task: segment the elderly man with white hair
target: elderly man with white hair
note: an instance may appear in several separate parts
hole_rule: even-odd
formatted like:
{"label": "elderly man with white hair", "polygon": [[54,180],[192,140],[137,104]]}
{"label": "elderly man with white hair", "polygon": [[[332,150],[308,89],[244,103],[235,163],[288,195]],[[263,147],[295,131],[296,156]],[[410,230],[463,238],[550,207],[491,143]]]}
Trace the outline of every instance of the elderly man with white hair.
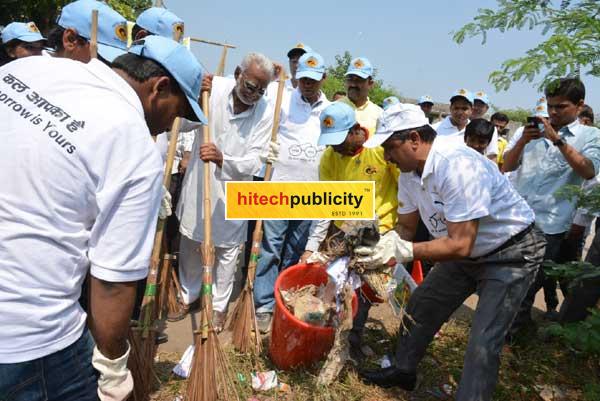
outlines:
{"label": "elderly man with white hair", "polygon": [[202,280],[201,258],[199,247],[204,238],[203,227],[203,162],[210,162],[211,174],[211,200],[212,238],[215,248],[215,264],[213,292],[213,324],[218,331],[222,329],[230,296],[232,291],[237,261],[241,245],[245,240],[247,221],[225,220],[225,181],[252,181],[252,177],[258,174],[267,158],[276,159],[277,146],[273,144],[269,152],[269,142],[273,121],[273,109],[263,96],[268,85],[273,78],[274,64],[262,54],[249,53],[235,70],[234,77],[214,77],[209,105],[210,115],[211,143],[203,143],[201,135],[195,138],[192,154],[185,177],[177,214],[181,223],[180,262],[179,266],[184,305],[183,312],[177,316],[170,316],[170,320],[182,319],[199,298]]}

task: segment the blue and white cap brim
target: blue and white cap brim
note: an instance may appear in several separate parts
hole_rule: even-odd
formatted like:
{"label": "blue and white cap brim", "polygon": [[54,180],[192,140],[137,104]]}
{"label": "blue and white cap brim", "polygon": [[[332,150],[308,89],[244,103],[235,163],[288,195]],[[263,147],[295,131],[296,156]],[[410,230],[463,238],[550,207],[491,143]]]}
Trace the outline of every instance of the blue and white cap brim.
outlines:
{"label": "blue and white cap brim", "polygon": [[324,74],[325,73],[320,73],[316,71],[313,71],[308,70],[304,71],[300,71],[296,72],[296,79],[305,78],[309,78],[314,80],[319,81],[321,80]]}
{"label": "blue and white cap brim", "polygon": [[356,75],[364,79],[366,79],[370,77],[370,75],[362,70],[358,69],[354,69],[347,71],[345,74],[345,76],[352,75]]}
{"label": "blue and white cap brim", "polygon": [[120,48],[100,43],[98,43],[98,54],[103,58],[108,61],[112,63],[116,58],[128,52],[127,50]]}
{"label": "blue and white cap brim", "polygon": [[385,142],[388,138],[392,136],[393,132],[379,132],[374,135],[367,140],[363,145],[363,147],[368,148],[373,148],[379,146]]}
{"label": "blue and white cap brim", "polygon": [[343,143],[347,136],[349,129],[344,129],[346,130],[331,132],[323,133],[319,136],[318,143],[319,146],[330,145],[338,145]]}

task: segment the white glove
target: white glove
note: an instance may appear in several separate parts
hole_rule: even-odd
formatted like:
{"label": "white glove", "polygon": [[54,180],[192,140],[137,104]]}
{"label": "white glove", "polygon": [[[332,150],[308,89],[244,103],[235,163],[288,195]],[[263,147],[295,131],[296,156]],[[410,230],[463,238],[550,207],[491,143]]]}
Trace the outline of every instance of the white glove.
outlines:
{"label": "white glove", "polygon": [[267,158],[267,162],[271,164],[275,163],[278,160],[280,151],[280,146],[277,142],[273,141],[270,141],[269,146],[269,152]]}
{"label": "white glove", "polygon": [[380,238],[379,242],[373,247],[364,246],[355,248],[355,254],[360,255],[356,260],[361,263],[369,265],[373,265],[374,268],[387,264],[394,257],[397,263],[405,263],[413,260],[413,243],[408,241],[402,240],[398,234],[393,230],[388,232]]}
{"label": "white glove", "polygon": [[324,254],[317,251],[318,252],[314,252],[307,258],[306,263],[310,264],[311,263],[317,263],[322,265],[326,265],[329,261],[329,257]]}
{"label": "white glove", "polygon": [[109,359],[102,354],[96,346],[93,352],[92,365],[100,374],[98,381],[98,396],[101,401],[124,401],[129,397],[133,390],[134,383],[131,373],[127,367],[127,362],[131,348],[128,343],[128,349],[124,355],[114,360]]}
{"label": "white glove", "polygon": [[167,189],[163,185],[163,195],[161,201],[159,212],[159,219],[165,219],[170,216],[172,215],[172,199],[171,195]]}

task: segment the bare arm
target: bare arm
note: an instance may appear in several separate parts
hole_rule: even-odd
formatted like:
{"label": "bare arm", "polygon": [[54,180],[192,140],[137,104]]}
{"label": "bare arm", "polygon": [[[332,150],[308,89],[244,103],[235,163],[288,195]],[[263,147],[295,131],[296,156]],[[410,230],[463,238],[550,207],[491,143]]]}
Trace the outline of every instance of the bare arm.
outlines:
{"label": "bare arm", "polygon": [[97,346],[101,353],[108,358],[115,359],[123,355],[127,350],[127,336],[136,295],[136,282],[128,282],[116,283],[104,281],[90,275],[91,306],[90,315],[90,327]]}
{"label": "bare arm", "polygon": [[400,236],[403,240],[412,241],[416,234],[419,218],[419,211],[415,211],[407,214],[398,214],[398,231]]}
{"label": "bare arm", "polygon": [[474,246],[478,229],[479,220],[472,220],[468,221],[455,223],[447,222],[448,236],[430,241],[417,243],[413,243],[413,249],[414,259],[419,259],[435,261],[445,261],[459,259],[463,259],[469,256]]}

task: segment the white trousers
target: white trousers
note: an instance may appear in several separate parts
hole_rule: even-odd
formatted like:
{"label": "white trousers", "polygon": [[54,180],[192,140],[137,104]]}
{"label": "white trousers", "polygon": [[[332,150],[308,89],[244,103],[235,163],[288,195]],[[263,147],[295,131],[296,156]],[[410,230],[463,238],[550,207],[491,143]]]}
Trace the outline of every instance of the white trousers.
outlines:
{"label": "white trousers", "polygon": [[[215,265],[213,269],[213,310],[221,312],[226,311],[228,303],[232,293],[238,259],[240,252],[240,245],[233,247],[215,247]],[[181,236],[179,262],[180,283],[183,292],[182,297],[184,302],[189,305],[199,298],[202,285],[202,263],[201,254],[199,250],[201,243],[190,239],[182,234]]]}

